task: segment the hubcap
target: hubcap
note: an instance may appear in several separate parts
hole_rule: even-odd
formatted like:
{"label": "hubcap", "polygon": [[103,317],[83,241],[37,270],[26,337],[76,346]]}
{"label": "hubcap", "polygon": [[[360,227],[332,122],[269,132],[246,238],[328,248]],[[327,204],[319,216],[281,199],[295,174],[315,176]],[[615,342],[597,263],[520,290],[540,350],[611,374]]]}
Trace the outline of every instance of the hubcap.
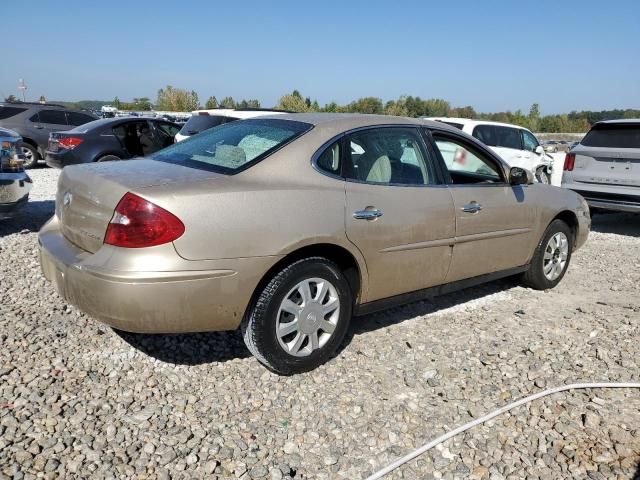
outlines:
{"label": "hubcap", "polygon": [[23,147],[22,148],[22,152],[28,162],[31,162],[33,159],[33,153],[30,149]]}
{"label": "hubcap", "polygon": [[282,301],[277,315],[276,334],[280,346],[289,354],[298,357],[308,356],[314,351],[324,346],[333,335],[340,315],[340,302],[336,288],[327,280],[319,278],[310,278],[302,281],[292,288]]}
{"label": "hubcap", "polygon": [[555,280],[561,275],[565,268],[568,259],[569,247],[568,239],[564,233],[558,232],[552,236],[546,246],[543,258],[543,272],[546,278],[551,281]]}

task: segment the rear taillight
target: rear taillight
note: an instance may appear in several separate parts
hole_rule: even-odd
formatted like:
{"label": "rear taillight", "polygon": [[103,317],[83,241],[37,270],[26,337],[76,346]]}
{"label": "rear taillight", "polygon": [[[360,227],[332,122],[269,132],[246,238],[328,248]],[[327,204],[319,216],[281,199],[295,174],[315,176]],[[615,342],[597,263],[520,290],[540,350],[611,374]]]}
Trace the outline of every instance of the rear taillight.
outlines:
{"label": "rear taillight", "polygon": [[575,154],[573,153],[567,153],[565,157],[565,159],[563,169],[565,171],[573,171],[575,162]]}
{"label": "rear taillight", "polygon": [[66,149],[71,150],[75,148],[80,145],[83,141],[83,139],[79,137],[64,137],[57,140],[60,147]]}
{"label": "rear taillight", "polygon": [[104,240],[105,244],[128,248],[138,248],[155,246],[171,242],[180,237],[185,231],[184,225],[176,216],[164,209],[132,193],[126,193],[116,207],[113,217],[108,225]]}

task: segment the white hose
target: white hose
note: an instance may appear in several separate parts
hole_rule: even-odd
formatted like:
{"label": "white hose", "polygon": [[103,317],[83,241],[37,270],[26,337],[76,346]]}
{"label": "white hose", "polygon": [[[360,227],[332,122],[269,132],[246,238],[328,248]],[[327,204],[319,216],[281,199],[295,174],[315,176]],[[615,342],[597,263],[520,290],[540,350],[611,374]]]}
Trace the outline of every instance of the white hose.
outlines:
{"label": "white hose", "polygon": [[512,409],[540,398],[553,394],[569,390],[603,388],[640,388],[640,383],[579,383],[577,384],[571,384],[545,390],[509,404],[497,410],[448,432],[402,457],[380,470],[367,477],[365,480],[377,480],[388,474],[399,467],[421,455],[436,446],[461,433],[473,427],[486,422]]}

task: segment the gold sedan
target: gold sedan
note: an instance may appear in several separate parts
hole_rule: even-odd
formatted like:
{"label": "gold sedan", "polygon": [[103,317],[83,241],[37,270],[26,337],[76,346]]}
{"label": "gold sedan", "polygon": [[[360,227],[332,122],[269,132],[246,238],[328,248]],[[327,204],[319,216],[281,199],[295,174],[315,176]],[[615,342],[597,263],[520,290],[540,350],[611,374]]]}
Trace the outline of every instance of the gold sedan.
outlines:
{"label": "gold sedan", "polygon": [[591,222],[586,202],[574,192],[534,182],[530,171],[509,167],[489,149],[468,135],[441,123],[399,117],[343,114],[289,114],[235,122],[211,129],[140,160],[65,167],[59,179],[55,215],[39,233],[42,270],[63,297],[94,317],[118,329],[135,332],[168,333],[242,329],[247,346],[260,361],[276,372],[290,374],[311,369],[329,359],[342,343],[353,316],[519,273],[525,284],[537,289],[553,288],[565,275],[572,253],[586,241]]}

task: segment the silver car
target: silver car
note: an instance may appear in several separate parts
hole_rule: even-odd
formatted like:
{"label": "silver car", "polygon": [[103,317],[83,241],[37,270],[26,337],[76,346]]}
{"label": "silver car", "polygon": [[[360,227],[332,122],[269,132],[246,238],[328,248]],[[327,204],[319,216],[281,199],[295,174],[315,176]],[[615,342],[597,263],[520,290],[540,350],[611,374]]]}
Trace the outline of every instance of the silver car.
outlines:
{"label": "silver car", "polygon": [[640,212],[640,119],[625,119],[599,122],[594,125],[581,142],[568,152],[565,159],[562,186],[571,189],[584,197],[592,209],[601,209],[626,212]]}

